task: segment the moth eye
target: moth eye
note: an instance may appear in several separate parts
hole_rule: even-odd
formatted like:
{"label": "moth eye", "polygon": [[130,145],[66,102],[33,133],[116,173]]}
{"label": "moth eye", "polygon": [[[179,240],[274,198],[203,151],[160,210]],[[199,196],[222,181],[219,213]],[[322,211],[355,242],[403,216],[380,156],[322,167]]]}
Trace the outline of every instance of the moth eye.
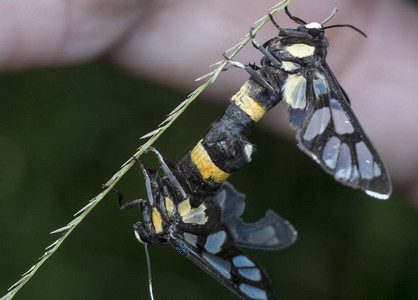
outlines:
{"label": "moth eye", "polygon": [[150,243],[150,238],[148,234],[144,231],[142,230],[146,230],[141,228],[141,230],[135,230],[134,232],[136,237],[139,242],[144,244],[145,243]]}
{"label": "moth eye", "polygon": [[316,28],[312,28],[308,30],[308,34],[314,37],[318,37],[321,33],[321,30],[320,30]]}

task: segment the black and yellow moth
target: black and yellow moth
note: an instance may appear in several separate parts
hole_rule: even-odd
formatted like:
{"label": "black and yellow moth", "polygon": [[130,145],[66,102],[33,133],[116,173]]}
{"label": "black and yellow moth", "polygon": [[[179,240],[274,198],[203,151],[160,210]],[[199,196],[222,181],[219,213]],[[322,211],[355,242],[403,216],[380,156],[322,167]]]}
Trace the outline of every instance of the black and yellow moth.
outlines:
{"label": "black and yellow moth", "polygon": [[282,28],[271,18],[273,22],[279,31],[278,37],[273,38],[262,45],[257,43],[251,33],[253,45],[261,51],[264,55],[261,61],[261,68],[253,66],[244,66],[232,61],[232,63],[247,70],[255,81],[273,94],[277,94],[286,101],[290,125],[295,128],[299,147],[312,158],[328,173],[332,175],[334,179],[346,185],[364,190],[368,195],[381,199],[387,199],[392,191],[391,181],[385,165],[351,109],[348,97],[338,82],[326,61],[328,40],[325,36],[325,29],[336,27],[351,27],[365,36],[360,30],[351,25],[338,25],[324,26],[334,15],[336,10],[322,23],[313,22],[309,23],[291,15],[286,6],[286,14],[300,26],[296,28]]}
{"label": "black and yellow moth", "polygon": [[[324,26],[333,16],[335,12],[322,23],[308,23],[290,14],[286,7],[286,14],[300,26],[296,28],[282,28],[271,19],[279,30],[279,36],[268,41],[263,45],[258,44],[251,35],[253,43],[264,55],[261,61],[261,67],[247,66],[234,62],[230,63],[246,69],[252,76],[231,99],[231,103],[221,120],[213,124],[208,134],[178,163],[168,167],[159,153],[153,149],[161,163],[164,175],[161,179],[150,169],[140,164],[146,178],[148,199],[133,202],[140,205],[145,223],[137,223],[134,227],[138,240],[147,244],[169,244],[243,299],[277,299],[266,273],[260,266],[239,250],[237,246],[260,249],[280,249],[294,242],[296,233],[291,225],[273,212],[254,224],[246,224],[239,218],[243,199],[226,181],[231,174],[250,162],[255,147],[245,139],[251,128],[273,107],[283,99],[286,103],[290,124],[295,128],[299,147],[338,181],[346,185],[364,190],[367,194],[380,199],[388,199],[392,190],[389,175],[383,162],[352,111],[346,94],[339,84],[325,60],[327,53],[328,41],[325,35],[325,29],[335,27],[350,27],[362,33],[351,25]],[[250,236],[262,236],[261,241]]]}
{"label": "black and yellow moth", "polygon": [[145,176],[148,199],[144,200],[139,199],[125,204],[120,203],[122,209],[128,208],[139,205],[145,222],[139,222],[134,225],[135,234],[140,243],[160,245],[169,244],[180,253],[192,261],[206,272],[243,299],[266,300],[278,299],[266,273],[260,265],[241,251],[237,246],[256,249],[275,250],[289,246],[296,240],[297,234],[291,224],[269,209],[263,218],[254,223],[245,223],[240,217],[245,207],[245,196],[237,192],[232,185],[227,182],[223,184],[214,196],[209,194],[201,199],[201,203],[197,206],[192,206],[189,195],[183,189],[157,150],[151,148],[161,163],[164,175],[159,179],[157,171],[149,168],[142,162],[137,160]]}
{"label": "black and yellow moth", "polygon": [[325,35],[325,29],[336,27],[350,27],[363,34],[360,30],[350,25],[338,25],[324,26],[333,16],[335,12],[322,23],[307,23],[293,15],[285,8],[287,15],[301,26],[294,28],[282,28],[272,19],[279,31],[279,36],[271,39],[263,45],[258,44],[250,32],[253,43],[264,55],[260,67],[253,65],[245,66],[237,62],[229,61],[233,65],[244,68],[250,73],[251,77],[231,99],[231,103],[222,118],[212,126],[209,132],[194,148],[187,156],[176,165],[174,172],[179,178],[180,183],[193,198],[210,191],[214,193],[231,174],[249,162],[254,149],[253,145],[247,141],[246,137],[254,124],[283,99],[285,100],[290,124],[295,129],[299,147],[319,164],[325,171],[333,176],[335,180],[351,187],[364,190],[368,195],[381,199],[387,199],[392,191],[391,181],[385,165],[352,110],[347,96],[336,79],[326,61],[328,41]]}

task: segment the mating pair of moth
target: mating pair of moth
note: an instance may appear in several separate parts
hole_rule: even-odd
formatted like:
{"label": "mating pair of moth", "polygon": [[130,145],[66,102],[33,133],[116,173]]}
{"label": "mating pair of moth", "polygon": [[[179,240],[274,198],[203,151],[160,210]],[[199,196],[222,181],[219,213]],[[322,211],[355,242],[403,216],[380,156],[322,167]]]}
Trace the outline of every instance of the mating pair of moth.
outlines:
{"label": "mating pair of moth", "polygon": [[291,224],[272,211],[267,211],[265,217],[252,224],[245,223],[241,218],[245,205],[245,196],[237,191],[226,181],[231,174],[250,162],[255,147],[245,139],[250,130],[269,110],[283,99],[286,103],[290,125],[295,128],[299,147],[338,181],[346,185],[363,190],[369,195],[381,199],[388,199],[392,189],[389,175],[384,164],[351,109],[348,97],[337,81],[325,60],[328,46],[325,30],[334,27],[350,27],[364,35],[361,31],[350,25],[338,25],[324,26],[333,16],[335,11],[322,23],[308,23],[292,15],[286,7],[286,14],[300,26],[296,28],[282,28],[271,18],[280,34],[260,46],[250,31],[253,45],[264,54],[259,67],[253,65],[247,66],[231,61],[232,65],[246,69],[251,77],[231,99],[231,103],[222,118],[212,126],[209,132],[186,157],[176,164],[169,164],[156,149],[150,149],[160,161],[163,176],[159,176],[157,171],[148,167],[143,161],[137,160],[146,178],[147,199],[134,201],[126,204],[121,203],[122,209],[139,205],[145,221],[134,224],[135,235],[139,241],[146,244],[169,244],[243,299],[271,300],[278,299],[266,273],[260,265],[242,252],[238,247],[271,250],[276,250],[289,246],[296,240],[297,234]]}

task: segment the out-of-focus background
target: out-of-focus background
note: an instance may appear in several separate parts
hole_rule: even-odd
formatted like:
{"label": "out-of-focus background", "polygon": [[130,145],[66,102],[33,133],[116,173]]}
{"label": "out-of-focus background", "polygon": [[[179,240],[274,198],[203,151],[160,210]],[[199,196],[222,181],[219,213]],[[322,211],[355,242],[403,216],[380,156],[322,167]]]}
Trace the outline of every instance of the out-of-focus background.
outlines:
{"label": "out-of-focus background", "polygon": [[[135,151],[141,142],[139,137],[155,128],[174,107],[184,99],[184,94],[174,93],[155,85],[140,81],[101,61],[97,61],[79,66],[27,72],[0,76],[1,105],[0,140],[0,294],[5,294],[8,287],[43,254],[43,249],[57,238],[47,233],[70,222],[74,213],[101,191],[101,187]],[[244,216],[247,221],[254,221],[262,216],[268,207],[290,220],[299,233],[298,241],[286,250],[271,252],[250,250],[246,252],[265,267],[281,299],[418,299],[418,212],[395,191],[390,200],[380,201],[336,183],[296,147],[295,143],[256,127],[248,138],[259,148],[252,163],[233,175],[230,180],[238,190],[247,194],[247,208]],[[132,225],[141,218],[138,210],[119,211],[116,196],[109,195],[70,236],[57,252],[14,299],[149,299],[147,272],[143,246],[134,239]],[[169,246],[150,246],[155,299],[238,299],[232,293]],[[217,106],[199,99],[187,111],[155,144],[165,157],[176,162],[207,132],[211,123],[222,116],[227,103]],[[117,187],[129,199],[145,197],[144,181],[140,171],[134,167]]]}

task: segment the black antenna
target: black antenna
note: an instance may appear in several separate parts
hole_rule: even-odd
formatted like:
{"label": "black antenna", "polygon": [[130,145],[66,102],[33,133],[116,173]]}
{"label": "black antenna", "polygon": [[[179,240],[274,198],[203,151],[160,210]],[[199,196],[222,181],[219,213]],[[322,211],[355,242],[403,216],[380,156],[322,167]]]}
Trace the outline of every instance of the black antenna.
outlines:
{"label": "black antenna", "polygon": [[151,263],[148,250],[148,243],[144,243],[144,245],[146,256],[148,270],[149,288],[149,289],[151,300],[154,300],[153,292],[152,279]]}
{"label": "black antenna", "polygon": [[302,25],[308,24],[306,22],[301,19],[294,16],[290,13],[287,6],[285,8],[285,12],[289,17],[292,20],[296,23]]}
{"label": "black antenna", "polygon": [[348,27],[353,29],[362,35],[367,38],[367,36],[364,32],[352,25],[346,24],[342,24],[338,25],[334,25],[323,27],[323,29],[333,28],[338,27]]}

